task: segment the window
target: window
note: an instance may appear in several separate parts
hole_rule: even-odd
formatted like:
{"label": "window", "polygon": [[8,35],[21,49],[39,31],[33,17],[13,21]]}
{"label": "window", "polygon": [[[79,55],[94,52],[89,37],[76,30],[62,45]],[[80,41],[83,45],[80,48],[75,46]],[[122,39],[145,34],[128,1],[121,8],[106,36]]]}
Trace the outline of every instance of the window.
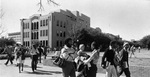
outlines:
{"label": "window", "polygon": [[60,31],[60,37],[62,37],[62,31]]}
{"label": "window", "polygon": [[62,27],[62,20],[60,23],[60,27]]}
{"label": "window", "polygon": [[48,36],[48,30],[46,30],[46,36]]}
{"label": "window", "polygon": [[31,30],[33,30],[33,22],[31,25]]}
{"label": "window", "polygon": [[62,48],[62,41],[60,41],[60,45]]}
{"label": "window", "polygon": [[38,40],[38,35],[39,33],[37,31],[37,38]]}
{"label": "window", "polygon": [[48,40],[46,40],[46,46],[48,46]]}
{"label": "window", "polygon": [[42,41],[40,41],[41,46],[42,45]]}
{"label": "window", "polygon": [[31,39],[33,39],[33,35],[34,35],[32,31],[31,35]]}
{"label": "window", "polygon": [[36,39],[36,33],[34,31],[34,37],[32,38]]}
{"label": "window", "polygon": [[48,19],[46,19],[46,27],[48,24]]}
{"label": "window", "polygon": [[39,23],[37,21],[37,30],[39,27]]}
{"label": "window", "polygon": [[34,27],[33,25],[34,28],[32,29],[36,29],[36,23],[34,21]]}
{"label": "window", "polygon": [[28,39],[29,37],[29,31],[28,33]]}
{"label": "window", "polygon": [[42,20],[40,20],[40,26],[42,26]]}
{"label": "window", "polygon": [[45,20],[43,20],[43,26],[45,26]]}
{"label": "window", "polygon": [[66,37],[66,33],[65,32],[63,33],[64,37]]}
{"label": "window", "polygon": [[45,30],[43,30],[43,36],[45,36]]}
{"label": "window", "polygon": [[30,46],[29,40],[28,42],[28,46]]}
{"label": "window", "polygon": [[42,30],[40,30],[40,36],[42,36]]}
{"label": "window", "polygon": [[64,29],[66,27],[66,23],[64,21]]}
{"label": "window", "polygon": [[59,31],[56,32],[57,36],[59,36]]}
{"label": "window", "polygon": [[56,46],[58,47],[59,45],[59,41],[57,40]]}
{"label": "window", "polygon": [[45,41],[43,39],[43,46],[45,46]]}
{"label": "window", "polygon": [[40,30],[40,36],[42,36],[42,30]]}
{"label": "window", "polygon": [[57,22],[57,26],[59,26],[59,19]]}

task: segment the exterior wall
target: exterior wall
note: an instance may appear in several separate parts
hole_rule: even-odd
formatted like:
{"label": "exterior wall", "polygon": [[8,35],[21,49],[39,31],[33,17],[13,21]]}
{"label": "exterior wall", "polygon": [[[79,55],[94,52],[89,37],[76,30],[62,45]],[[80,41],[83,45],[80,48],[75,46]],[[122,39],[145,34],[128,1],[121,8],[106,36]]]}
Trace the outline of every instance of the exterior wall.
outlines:
{"label": "exterior wall", "polygon": [[52,25],[52,42],[53,46],[51,47],[55,48],[54,47],[58,48],[63,46],[65,38],[66,38],[66,26],[67,28],[66,23],[66,16],[58,12],[59,13],[56,12],[52,14],[53,18],[52,19],[53,22],[52,23],[53,27]]}
{"label": "exterior wall", "polygon": [[21,43],[21,33],[19,32],[13,32],[15,33],[10,33],[8,34],[8,38],[12,38],[15,42],[20,43]]}
{"label": "exterior wall", "polygon": [[[36,42],[41,42],[41,44],[45,46],[49,46],[51,48],[59,48],[63,46],[64,42],[64,41],[67,37],[71,36],[71,34],[76,32],[79,29],[86,28],[90,27],[90,19],[89,17],[84,15],[85,14],[80,14],[78,11],[72,12],[68,10],[58,10],[53,12],[52,12],[46,15],[42,15],[42,17],[40,14],[36,15],[36,14],[28,18],[30,19],[21,19],[21,31],[22,39],[21,39],[23,44],[27,44],[24,42],[29,42],[29,46],[30,46]],[[33,23],[38,23],[38,29],[32,29]],[[38,37],[35,39],[33,39],[33,33],[37,33],[38,31]],[[23,25],[24,27],[26,23],[28,24],[29,28],[24,28]],[[29,37],[24,37],[27,32],[28,36]]]}
{"label": "exterior wall", "polygon": [[[48,38],[49,34],[49,31],[48,33],[49,29],[49,25],[50,27],[49,22],[49,15],[43,15],[45,16],[41,16],[39,19],[40,24],[39,27],[39,40],[43,46],[49,46],[49,36]],[[46,24],[43,24],[44,23]]]}

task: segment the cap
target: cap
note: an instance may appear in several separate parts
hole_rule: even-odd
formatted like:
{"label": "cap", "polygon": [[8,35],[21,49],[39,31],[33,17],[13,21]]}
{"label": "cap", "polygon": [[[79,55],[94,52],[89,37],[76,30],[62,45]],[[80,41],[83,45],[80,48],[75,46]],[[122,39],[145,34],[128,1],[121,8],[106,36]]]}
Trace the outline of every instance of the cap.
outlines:
{"label": "cap", "polygon": [[129,45],[128,41],[127,43],[126,41],[123,45],[123,47]]}

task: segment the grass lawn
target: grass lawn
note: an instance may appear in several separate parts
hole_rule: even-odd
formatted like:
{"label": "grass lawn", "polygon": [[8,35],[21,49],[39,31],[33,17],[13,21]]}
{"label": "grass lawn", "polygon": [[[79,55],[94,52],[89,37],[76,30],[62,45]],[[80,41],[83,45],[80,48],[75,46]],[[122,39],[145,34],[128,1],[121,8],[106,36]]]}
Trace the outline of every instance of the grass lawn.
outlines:
{"label": "grass lawn", "polygon": [[[130,67],[129,68],[131,73],[131,77],[150,77],[150,51],[142,49],[140,53],[137,51],[135,52],[136,58],[132,57],[134,58],[129,58],[129,63]],[[104,53],[100,53],[100,57],[97,67],[98,65],[98,73],[105,73],[105,70],[101,68],[100,63],[101,65],[101,57],[103,54]],[[56,65],[53,65],[52,61],[53,63],[53,60],[49,59],[45,60],[44,61],[44,65],[54,66]]]}

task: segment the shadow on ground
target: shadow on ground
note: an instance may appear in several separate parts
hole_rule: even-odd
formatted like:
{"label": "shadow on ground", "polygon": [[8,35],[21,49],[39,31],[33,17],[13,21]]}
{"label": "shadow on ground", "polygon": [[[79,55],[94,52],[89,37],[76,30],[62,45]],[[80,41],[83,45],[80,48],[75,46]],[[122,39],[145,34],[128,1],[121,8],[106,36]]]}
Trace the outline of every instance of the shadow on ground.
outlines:
{"label": "shadow on ground", "polygon": [[53,73],[56,74],[61,74],[63,72],[57,71],[51,71],[39,70],[34,71],[36,72],[31,72],[25,71],[23,72],[30,74],[43,75],[52,75]]}
{"label": "shadow on ground", "polygon": [[[24,65],[25,68],[30,68],[32,67],[28,65]],[[38,67],[36,68],[44,68],[42,67],[36,66]]]}

